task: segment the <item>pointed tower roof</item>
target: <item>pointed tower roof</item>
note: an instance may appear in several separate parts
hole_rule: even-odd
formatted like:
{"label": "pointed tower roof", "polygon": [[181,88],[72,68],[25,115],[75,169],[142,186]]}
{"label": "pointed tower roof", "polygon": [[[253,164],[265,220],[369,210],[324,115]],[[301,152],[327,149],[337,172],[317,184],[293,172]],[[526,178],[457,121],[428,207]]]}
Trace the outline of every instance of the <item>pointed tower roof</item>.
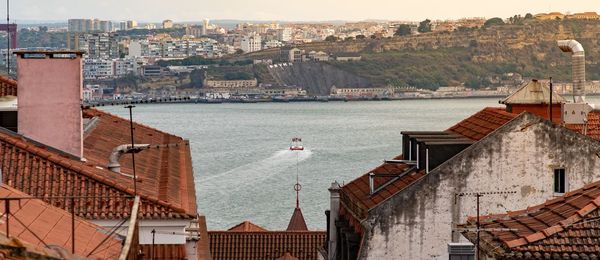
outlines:
{"label": "pointed tower roof", "polygon": [[[550,91],[549,87],[544,85],[536,79],[534,79],[525,85],[520,88],[512,94],[499,103],[506,104],[548,104],[550,97]],[[565,98],[558,94],[554,92],[552,94],[553,104],[557,104],[566,102]]]}
{"label": "pointed tower roof", "polygon": [[286,231],[308,231],[308,229],[304,218],[300,208],[296,207],[291,218],[287,228]]}
{"label": "pointed tower roof", "polygon": [[289,253],[290,252],[286,252],[285,254],[275,260],[298,260],[298,258],[297,258]]}
{"label": "pointed tower roof", "polygon": [[228,229],[228,231],[239,232],[253,232],[268,231],[268,230],[249,221],[245,221]]}

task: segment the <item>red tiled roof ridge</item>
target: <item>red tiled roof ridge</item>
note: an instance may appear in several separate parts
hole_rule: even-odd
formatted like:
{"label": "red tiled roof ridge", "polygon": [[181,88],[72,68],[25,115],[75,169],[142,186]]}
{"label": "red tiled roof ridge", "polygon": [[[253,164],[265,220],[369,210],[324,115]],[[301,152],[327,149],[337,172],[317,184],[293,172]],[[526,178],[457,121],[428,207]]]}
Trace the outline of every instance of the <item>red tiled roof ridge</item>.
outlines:
{"label": "red tiled roof ridge", "polygon": [[0,82],[1,82],[13,85],[16,87],[17,85],[17,81],[3,75],[0,75]]}
{"label": "red tiled roof ridge", "polygon": [[[114,188],[122,192],[132,195],[134,194],[134,189],[104,176],[113,176],[116,178],[126,178],[106,169],[99,169],[94,166],[82,162],[69,159],[56,154],[28,143],[23,139],[0,132],[0,141],[4,141],[28,151],[33,154],[37,155],[44,158],[49,161],[65,168],[73,170],[79,174],[81,174],[103,184]],[[153,203],[173,209],[176,213],[182,213],[188,215],[184,209],[175,206],[168,202],[140,194],[137,195],[141,197],[140,198]],[[108,174],[100,174],[97,172],[105,172]]]}
{"label": "red tiled roof ridge", "polygon": [[255,224],[250,221],[246,220],[228,229],[227,231],[235,232],[240,231],[246,232],[259,231],[268,231],[268,230],[260,226]]}
{"label": "red tiled roof ridge", "polygon": [[[87,113],[89,115],[91,112],[92,116],[108,116],[114,119],[121,120],[129,122],[130,121],[124,118],[123,118],[111,113],[94,108],[87,108],[83,110],[84,117]],[[172,134],[144,124],[137,122],[139,121],[134,121],[134,125],[145,128],[149,130],[155,131],[159,133],[173,137],[180,138],[179,142],[186,141],[186,139],[182,137]]]}

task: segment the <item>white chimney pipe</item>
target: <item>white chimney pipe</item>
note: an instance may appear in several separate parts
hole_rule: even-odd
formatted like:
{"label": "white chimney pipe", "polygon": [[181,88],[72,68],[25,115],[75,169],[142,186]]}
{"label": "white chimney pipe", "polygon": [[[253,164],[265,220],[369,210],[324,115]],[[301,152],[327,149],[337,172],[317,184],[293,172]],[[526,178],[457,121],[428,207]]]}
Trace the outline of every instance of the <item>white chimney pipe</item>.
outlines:
{"label": "white chimney pipe", "polygon": [[109,170],[118,173],[120,173],[120,165],[119,160],[121,156],[122,155],[126,153],[137,153],[143,150],[148,149],[149,149],[150,145],[148,144],[135,144],[132,148],[131,144],[123,144],[125,145],[120,145],[114,148],[110,156],[109,157],[109,163],[107,167]]}
{"label": "white chimney pipe", "polygon": [[574,40],[560,40],[557,42],[559,47],[563,52],[567,52],[572,53],[572,67],[573,89],[573,97],[575,103],[585,103],[585,52],[583,47],[578,41]]}

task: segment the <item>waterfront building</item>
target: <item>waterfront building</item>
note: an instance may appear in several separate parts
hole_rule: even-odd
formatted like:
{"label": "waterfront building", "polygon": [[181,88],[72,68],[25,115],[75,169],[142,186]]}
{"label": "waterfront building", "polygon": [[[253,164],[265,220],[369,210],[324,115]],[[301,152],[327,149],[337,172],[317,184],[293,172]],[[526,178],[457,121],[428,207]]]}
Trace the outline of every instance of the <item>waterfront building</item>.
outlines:
{"label": "waterfront building", "polygon": [[264,88],[263,94],[268,96],[275,97],[279,96],[288,97],[306,96],[307,94],[306,90],[302,88],[298,87],[271,87],[267,88]]}
{"label": "waterfront building", "polygon": [[252,78],[254,79],[244,80],[223,80],[205,79],[204,84],[205,87],[210,88],[223,88],[227,89],[248,88],[254,88],[257,86],[258,82],[256,78]]}
{"label": "waterfront building", "polygon": [[349,88],[332,86],[330,90],[330,95],[334,96],[343,97],[382,97],[393,96],[395,92],[393,88],[389,87],[381,88]]}

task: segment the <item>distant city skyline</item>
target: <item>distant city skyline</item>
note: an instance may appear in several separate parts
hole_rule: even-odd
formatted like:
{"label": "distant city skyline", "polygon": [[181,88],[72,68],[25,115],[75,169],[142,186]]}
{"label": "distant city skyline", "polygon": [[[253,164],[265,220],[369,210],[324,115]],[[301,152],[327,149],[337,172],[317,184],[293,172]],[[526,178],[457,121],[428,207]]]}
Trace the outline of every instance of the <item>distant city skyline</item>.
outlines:
{"label": "distant city skyline", "polygon": [[[569,12],[600,11],[600,1],[594,0],[571,1],[541,0],[519,1],[520,0],[490,1],[454,0],[432,0],[425,4],[419,1],[405,2],[386,0],[361,1],[357,0],[303,0],[291,5],[287,1],[265,0],[227,0],[213,1],[179,0],[164,1],[156,0],[109,0],[97,1],[63,0],[42,1],[36,0],[12,0],[11,5],[11,21],[65,21],[70,18],[93,18],[115,20],[136,20],[144,22],[159,22],[166,19],[170,19],[176,22],[199,21],[205,18],[220,20],[224,19],[266,21],[328,21],[339,20],[350,21],[373,20],[404,20],[417,21],[425,19],[455,19],[465,17],[500,17],[505,18],[518,14],[548,12],[552,11]],[[0,12],[6,13],[6,4],[0,4]]]}

